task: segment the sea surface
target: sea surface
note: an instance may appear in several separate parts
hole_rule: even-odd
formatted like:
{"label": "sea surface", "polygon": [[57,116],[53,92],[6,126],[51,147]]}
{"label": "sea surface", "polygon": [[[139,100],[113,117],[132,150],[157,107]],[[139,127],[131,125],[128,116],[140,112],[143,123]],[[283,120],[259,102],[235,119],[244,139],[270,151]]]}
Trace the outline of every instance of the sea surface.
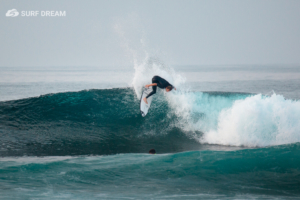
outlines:
{"label": "sea surface", "polygon": [[[300,199],[300,66],[293,65],[217,66],[167,66],[154,60],[150,60],[129,66],[75,67],[0,67],[0,199]],[[159,89],[153,99],[149,114],[143,118],[139,110],[140,95],[144,85],[151,83],[151,78],[155,75],[161,75],[178,89],[167,93]],[[158,154],[152,155],[147,153],[153,147]]]}

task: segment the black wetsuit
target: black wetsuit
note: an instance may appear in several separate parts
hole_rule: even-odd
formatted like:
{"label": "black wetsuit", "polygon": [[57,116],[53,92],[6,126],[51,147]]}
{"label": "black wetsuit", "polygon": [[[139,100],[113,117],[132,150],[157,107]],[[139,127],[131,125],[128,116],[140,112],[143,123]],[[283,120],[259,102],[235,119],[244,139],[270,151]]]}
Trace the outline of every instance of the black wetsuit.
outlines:
{"label": "black wetsuit", "polygon": [[152,86],[153,89],[154,90],[145,97],[147,98],[156,93],[156,92],[157,86],[158,86],[159,88],[163,89],[167,87],[168,86],[172,86],[170,87],[174,88],[173,85],[172,85],[167,81],[159,76],[154,76],[152,79],[152,83],[158,83],[156,84],[158,85],[156,86]]}

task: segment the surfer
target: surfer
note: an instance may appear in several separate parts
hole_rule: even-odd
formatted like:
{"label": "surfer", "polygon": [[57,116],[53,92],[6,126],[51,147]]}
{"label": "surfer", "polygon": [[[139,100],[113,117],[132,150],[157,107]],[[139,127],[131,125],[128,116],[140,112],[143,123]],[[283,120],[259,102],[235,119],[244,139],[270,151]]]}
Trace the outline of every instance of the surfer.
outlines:
{"label": "surfer", "polygon": [[146,104],[148,104],[147,99],[148,98],[154,94],[156,93],[157,86],[162,89],[164,89],[165,88],[167,93],[168,92],[171,91],[174,87],[175,91],[177,89],[167,81],[159,76],[154,76],[152,79],[152,84],[147,85],[144,87],[149,88],[151,85],[153,89],[154,90],[150,93],[143,99]]}

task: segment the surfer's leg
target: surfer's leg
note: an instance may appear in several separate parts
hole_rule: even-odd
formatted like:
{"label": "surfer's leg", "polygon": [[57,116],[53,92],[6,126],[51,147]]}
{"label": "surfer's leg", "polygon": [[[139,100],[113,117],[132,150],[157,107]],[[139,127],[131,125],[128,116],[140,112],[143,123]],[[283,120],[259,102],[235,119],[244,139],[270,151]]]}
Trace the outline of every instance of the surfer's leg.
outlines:
{"label": "surfer's leg", "polygon": [[148,98],[154,94],[156,93],[157,86],[152,86],[153,91],[146,96],[146,98]]}
{"label": "surfer's leg", "polygon": [[[143,99],[146,104],[148,104],[147,99],[148,98],[154,94],[156,93],[157,86],[152,86],[153,91],[150,93]],[[157,76],[154,76],[152,79],[152,83],[158,83]]]}
{"label": "surfer's leg", "polygon": [[151,93],[150,93],[143,99],[146,104],[148,104],[147,99],[148,98],[154,94],[156,93],[157,86],[152,86],[153,90]]}

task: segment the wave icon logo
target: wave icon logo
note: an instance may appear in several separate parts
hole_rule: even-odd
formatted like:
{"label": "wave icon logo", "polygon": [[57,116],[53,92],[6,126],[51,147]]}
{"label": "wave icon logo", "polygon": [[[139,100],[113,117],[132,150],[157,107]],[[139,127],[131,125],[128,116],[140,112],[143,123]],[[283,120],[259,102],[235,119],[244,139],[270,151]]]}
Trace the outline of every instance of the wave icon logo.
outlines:
{"label": "wave icon logo", "polygon": [[15,17],[19,15],[19,12],[15,9],[11,9],[13,10],[8,10],[6,13],[6,17]]}

